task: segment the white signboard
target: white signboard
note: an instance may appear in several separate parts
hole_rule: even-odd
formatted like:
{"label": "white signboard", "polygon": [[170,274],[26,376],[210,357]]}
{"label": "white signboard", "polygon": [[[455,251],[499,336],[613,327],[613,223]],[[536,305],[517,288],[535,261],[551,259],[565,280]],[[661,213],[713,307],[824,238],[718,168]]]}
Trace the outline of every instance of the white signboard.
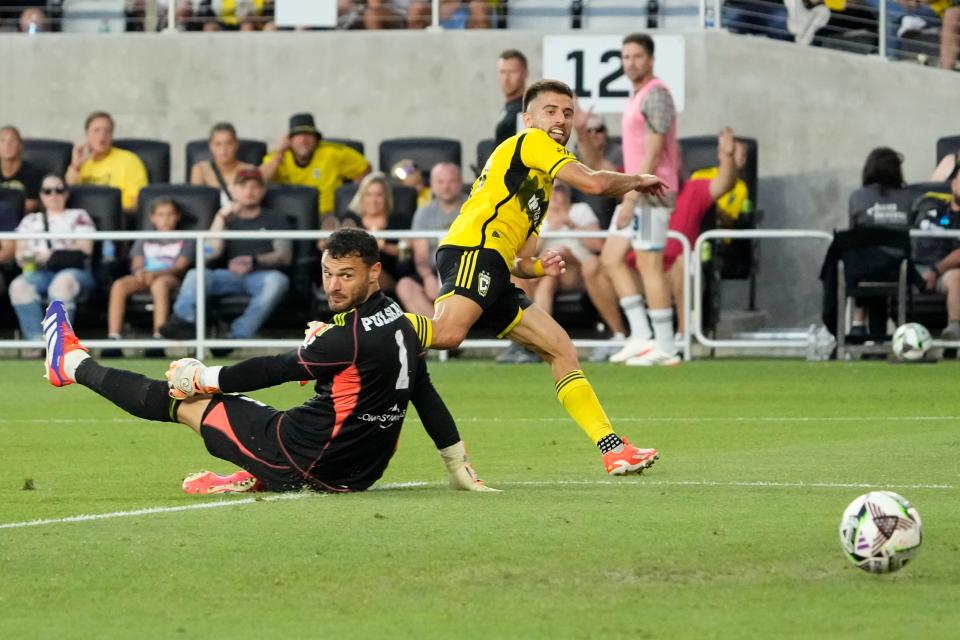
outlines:
{"label": "white signboard", "polygon": [[275,0],[275,20],[277,25],[281,27],[314,27],[333,28],[337,26],[337,0]]}
{"label": "white signboard", "polygon": [[[573,88],[582,107],[598,113],[623,113],[632,84],[622,73],[620,54],[623,35],[552,35],[543,37],[543,78],[563,80]],[[670,89],[678,112],[683,112],[685,103],[684,80],[685,63],[684,37],[677,35],[652,35],[655,47],[655,75],[662,79]]]}

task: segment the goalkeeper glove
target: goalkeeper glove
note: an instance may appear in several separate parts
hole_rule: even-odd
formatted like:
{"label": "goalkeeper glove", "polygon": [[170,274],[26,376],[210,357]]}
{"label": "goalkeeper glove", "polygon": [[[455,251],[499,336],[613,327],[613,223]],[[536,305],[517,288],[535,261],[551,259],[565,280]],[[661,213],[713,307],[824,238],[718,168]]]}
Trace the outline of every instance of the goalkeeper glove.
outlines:
{"label": "goalkeeper glove", "polygon": [[219,387],[208,384],[210,378],[216,379],[219,374],[220,367],[214,367],[208,370],[202,362],[193,358],[184,358],[170,363],[169,367],[165,374],[169,388],[169,397],[180,400],[197,395],[207,395],[219,392]]}
{"label": "goalkeeper glove", "polygon": [[463,441],[459,441],[455,444],[439,450],[440,456],[448,470],[450,487],[455,490],[494,492],[500,491],[488,486],[479,478],[469,462]]}

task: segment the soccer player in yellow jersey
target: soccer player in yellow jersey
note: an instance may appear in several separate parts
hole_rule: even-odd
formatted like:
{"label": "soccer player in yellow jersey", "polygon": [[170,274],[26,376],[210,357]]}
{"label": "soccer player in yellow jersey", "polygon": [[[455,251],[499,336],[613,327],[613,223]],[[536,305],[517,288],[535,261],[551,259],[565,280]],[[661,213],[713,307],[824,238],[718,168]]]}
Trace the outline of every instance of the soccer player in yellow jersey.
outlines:
{"label": "soccer player in yellow jersey", "polygon": [[523,120],[526,128],[501,143],[490,156],[462,210],[439,245],[436,260],[442,282],[432,318],[408,314],[424,347],[447,350],[458,346],[472,327],[486,328],[540,354],[550,365],[561,404],[599,448],[608,474],[639,473],[657,460],[658,450],[636,448],[615,433],[592,388],[579,367],[577,352],[566,331],[551,317],[534,304],[510,280],[511,274],[525,279],[561,275],[565,266],[558,252],[547,250],[539,258],[535,255],[539,231],[545,216],[555,177],[586,193],[617,197],[633,189],[657,198],[665,188],[657,176],[623,174],[610,171],[594,171],[579,162],[565,147],[571,133],[575,109],[573,91],[561,81],[540,80],[525,90]]}

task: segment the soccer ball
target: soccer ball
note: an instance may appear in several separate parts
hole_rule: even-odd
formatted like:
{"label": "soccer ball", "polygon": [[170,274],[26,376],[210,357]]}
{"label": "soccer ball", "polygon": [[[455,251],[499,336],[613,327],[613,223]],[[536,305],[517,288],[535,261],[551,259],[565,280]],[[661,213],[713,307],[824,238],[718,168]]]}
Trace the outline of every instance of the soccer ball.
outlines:
{"label": "soccer ball", "polygon": [[887,491],[874,491],[856,498],[845,510],[839,528],[840,543],[845,555],[860,568],[871,573],[885,573],[897,571],[916,556],[922,541],[922,524],[919,514],[909,501],[895,493]]}
{"label": "soccer ball", "polygon": [[892,349],[895,356],[902,360],[914,361],[922,359],[930,348],[932,343],[932,337],[927,328],[920,324],[911,322],[902,325],[897,328],[893,336]]}

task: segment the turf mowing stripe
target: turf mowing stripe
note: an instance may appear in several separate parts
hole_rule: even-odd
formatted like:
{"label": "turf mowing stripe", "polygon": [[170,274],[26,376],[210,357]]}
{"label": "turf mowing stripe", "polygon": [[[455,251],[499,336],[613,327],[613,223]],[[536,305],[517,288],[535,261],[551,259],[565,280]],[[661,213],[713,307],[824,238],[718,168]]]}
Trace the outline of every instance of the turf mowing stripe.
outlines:
{"label": "turf mowing stripe", "polygon": [[[624,487],[667,486],[738,487],[745,488],[874,488],[882,485],[865,483],[784,482],[762,481],[715,481],[701,480],[679,481],[642,479],[637,481],[608,479],[600,480],[513,481],[493,484],[504,487],[515,486],[599,485],[608,485]],[[247,505],[259,502],[271,502],[323,497],[329,494],[302,492],[258,497],[247,497],[171,507],[154,507],[128,511],[121,511],[98,514],[87,514],[57,518],[7,523],[0,523],[0,529],[10,529],[68,523],[73,523],[166,513]],[[412,481],[410,482],[387,483],[375,487],[371,490],[391,490],[446,486],[446,483]],[[894,489],[912,489],[953,490],[955,486],[947,484],[905,484],[887,485],[882,487]]]}

